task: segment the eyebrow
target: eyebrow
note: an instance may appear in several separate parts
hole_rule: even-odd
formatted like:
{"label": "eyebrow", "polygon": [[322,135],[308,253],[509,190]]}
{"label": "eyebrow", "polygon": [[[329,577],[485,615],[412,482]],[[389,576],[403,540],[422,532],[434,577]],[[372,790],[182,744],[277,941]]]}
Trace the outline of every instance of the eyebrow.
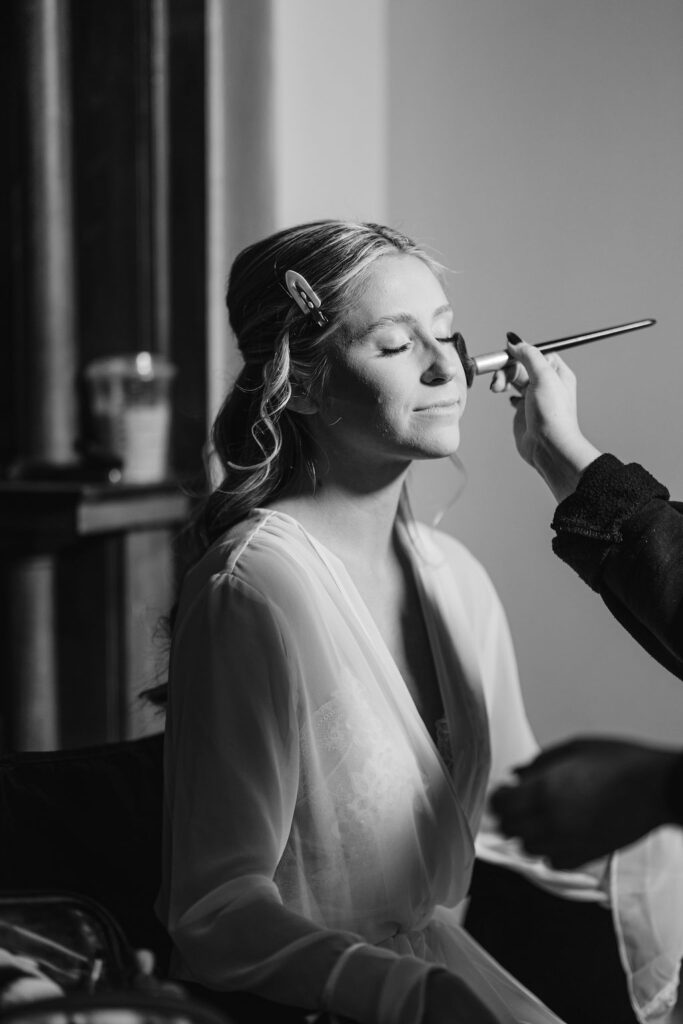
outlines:
{"label": "eyebrow", "polygon": [[[368,325],[360,334],[356,335],[355,340],[361,340],[379,328],[399,324],[407,324],[413,326],[417,324],[417,320],[413,315],[406,313],[399,313],[382,317]],[[452,313],[453,310],[450,304],[444,304],[436,309],[433,314],[433,320],[446,313]]]}

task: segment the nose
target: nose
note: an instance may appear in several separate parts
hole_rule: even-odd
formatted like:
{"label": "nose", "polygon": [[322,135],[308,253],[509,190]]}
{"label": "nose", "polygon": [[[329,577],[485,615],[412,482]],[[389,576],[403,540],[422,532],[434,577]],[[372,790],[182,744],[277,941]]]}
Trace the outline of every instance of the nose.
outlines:
{"label": "nose", "polygon": [[436,342],[432,352],[432,358],[428,366],[422,373],[421,382],[431,386],[449,382],[456,377],[461,366],[460,359],[453,345],[446,345],[442,342]]}

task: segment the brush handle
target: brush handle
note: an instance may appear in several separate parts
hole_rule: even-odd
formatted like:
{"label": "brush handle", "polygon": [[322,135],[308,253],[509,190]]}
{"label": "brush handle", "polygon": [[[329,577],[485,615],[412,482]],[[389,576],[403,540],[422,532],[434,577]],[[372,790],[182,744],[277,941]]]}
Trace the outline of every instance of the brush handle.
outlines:
{"label": "brush handle", "polygon": [[[578,335],[574,335],[538,343],[534,347],[545,353],[576,347],[607,337],[618,335],[638,330],[654,325],[656,320],[649,318]],[[473,357],[472,361],[476,375],[491,373],[506,366],[515,360],[507,351],[496,351]]]}

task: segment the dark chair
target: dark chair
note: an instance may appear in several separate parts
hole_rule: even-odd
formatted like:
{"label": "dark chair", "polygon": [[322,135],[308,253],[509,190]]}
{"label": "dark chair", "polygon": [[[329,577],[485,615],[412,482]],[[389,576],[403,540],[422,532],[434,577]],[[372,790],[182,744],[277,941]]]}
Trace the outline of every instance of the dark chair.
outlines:
{"label": "dark chair", "polygon": [[[113,915],[132,947],[150,949],[155,954],[157,975],[165,977],[172,943],[153,910],[160,883],[163,773],[163,733],[148,737],[76,750],[18,753],[0,756],[0,891],[51,891],[81,894],[96,900]],[[279,1024],[302,1024],[308,1011],[279,1005],[249,993],[218,993],[190,984],[184,986],[192,997],[237,1024],[254,1024],[263,1020],[277,1020]]]}
{"label": "dark chair", "polygon": [[97,900],[117,919],[132,946],[153,950],[159,973],[163,974],[167,967],[171,941],[152,909],[159,888],[161,840],[163,734],[83,749],[8,754],[0,757],[0,890],[50,890],[80,893]]}

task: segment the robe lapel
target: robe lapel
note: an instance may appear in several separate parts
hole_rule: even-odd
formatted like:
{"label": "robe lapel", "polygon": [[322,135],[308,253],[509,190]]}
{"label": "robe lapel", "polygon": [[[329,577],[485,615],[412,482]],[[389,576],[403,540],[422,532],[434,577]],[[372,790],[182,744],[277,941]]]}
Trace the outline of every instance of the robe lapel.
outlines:
{"label": "robe lapel", "polygon": [[473,835],[477,832],[484,806],[491,761],[489,728],[478,658],[467,613],[451,569],[436,545],[421,530],[419,542],[425,557],[416,551],[406,527],[401,525],[401,536],[413,567],[434,658],[449,730],[453,761],[453,781],[462,807],[467,815]]}

